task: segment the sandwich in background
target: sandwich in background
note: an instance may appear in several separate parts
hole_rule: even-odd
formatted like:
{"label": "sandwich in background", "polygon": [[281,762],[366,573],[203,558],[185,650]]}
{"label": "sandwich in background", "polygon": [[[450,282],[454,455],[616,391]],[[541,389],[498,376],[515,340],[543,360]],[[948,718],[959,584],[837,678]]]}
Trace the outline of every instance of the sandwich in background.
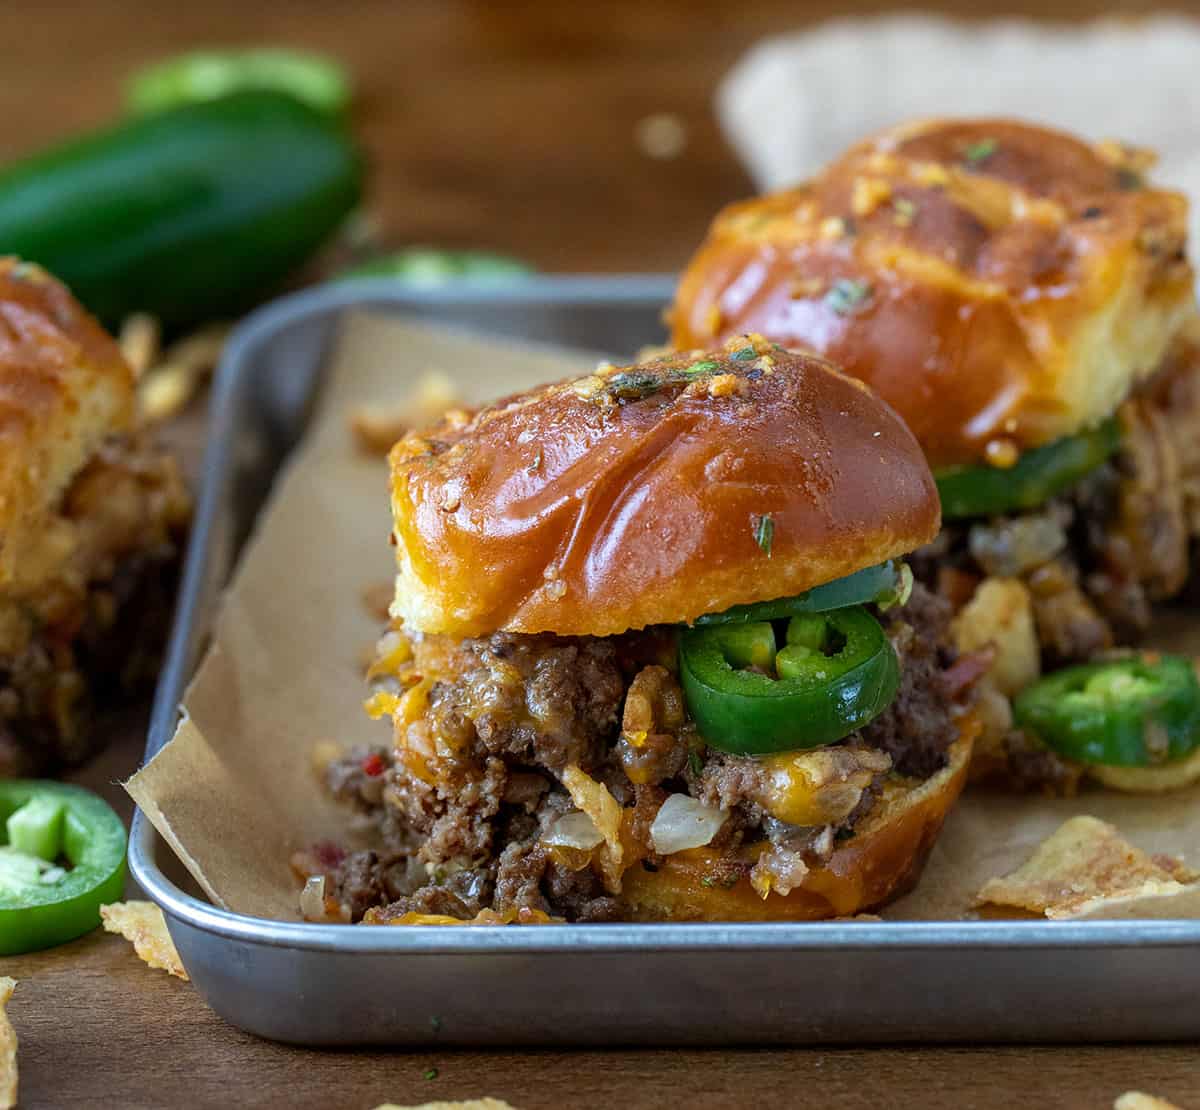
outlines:
{"label": "sandwich in background", "polygon": [[94,750],[93,712],[157,673],[158,652],[170,618],[180,545],[190,512],[190,500],[174,459],[153,444],[137,426],[133,375],[115,343],[60,283],[36,265],[0,258],[0,777],[42,776],[79,763]]}
{"label": "sandwich in background", "polygon": [[1066,134],[1011,120],[919,120],[860,142],[807,183],[725,209],[682,277],[673,311],[673,343],[683,349],[752,329],[789,348],[815,350],[873,387],[915,431],[938,481],[946,527],[913,561],[917,577],[955,605],[957,646],[995,655],[979,710],[985,722],[974,769],[1024,786],[1070,792],[1085,770],[1112,786],[1134,790],[1170,789],[1200,779],[1200,689],[1189,661],[1110,652],[1136,643],[1149,626],[1152,604],[1178,596],[1188,580],[1200,519],[1200,340],[1191,267],[1185,254],[1187,200],[1149,183],[1150,154],[1116,143],[1089,145]]}

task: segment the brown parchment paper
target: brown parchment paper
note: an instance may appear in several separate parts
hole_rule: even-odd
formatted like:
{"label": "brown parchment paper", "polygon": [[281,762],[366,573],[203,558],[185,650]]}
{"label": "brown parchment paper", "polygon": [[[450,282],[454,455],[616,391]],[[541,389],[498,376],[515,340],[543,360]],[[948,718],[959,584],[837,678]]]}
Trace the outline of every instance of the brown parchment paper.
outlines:
{"label": "brown parchment paper", "polygon": [[[384,316],[361,314],[349,318],[333,355],[326,386],[310,434],[284,470],[223,603],[211,647],[183,700],[185,716],[173,740],[125,785],[213,902],[239,912],[279,919],[298,919],[298,892],[287,862],[292,852],[322,838],[348,839],[349,814],[324,797],[312,769],[311,752],[317,743],[388,742],[389,724],[370,721],[363,712],[362,654],[381,631],[361,599],[365,589],[392,578],[385,462],[358,451],[349,432],[348,415],[356,404],[402,401],[423,372],[437,369],[453,378],[466,401],[478,401],[593,368],[597,356],[438,331]],[[1144,799],[1087,789],[1076,799],[1050,800],[971,791],[951,816],[918,889],[884,913],[894,919],[962,918],[984,880],[1017,867],[1066,817],[1085,812],[1112,822],[1136,845],[1151,852],[1171,852],[1200,867],[1200,789]],[[1200,898],[1185,896],[1118,908],[1121,915],[1200,916]],[[1166,634],[1171,644],[1200,650],[1200,625],[1177,617]]]}

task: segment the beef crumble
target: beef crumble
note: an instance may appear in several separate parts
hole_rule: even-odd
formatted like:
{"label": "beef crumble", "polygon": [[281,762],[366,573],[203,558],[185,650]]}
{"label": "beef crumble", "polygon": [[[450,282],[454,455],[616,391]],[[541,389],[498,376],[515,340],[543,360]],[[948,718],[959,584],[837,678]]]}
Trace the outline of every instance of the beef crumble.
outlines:
{"label": "beef crumble", "polygon": [[97,732],[91,727],[93,715],[157,676],[159,654],[171,617],[182,536],[190,511],[190,501],[173,458],[134,435],[107,441],[68,487],[56,514],[45,521],[39,544],[20,564],[19,576],[0,585],[0,778],[51,774],[80,763],[96,748]]}
{"label": "beef crumble", "polygon": [[891,707],[862,731],[806,757],[828,807],[801,824],[771,812],[767,762],[708,749],[689,720],[674,666],[673,633],[659,629],[607,639],[502,633],[456,644],[414,637],[414,701],[394,754],[381,748],[356,751],[326,767],[328,790],[374,820],[383,848],[352,853],[326,867],[327,888],[351,920],[394,920],[408,914],[434,914],[469,919],[481,912],[535,911],[573,921],[611,920],[620,908],[589,851],[553,835],[577,808],[563,781],[568,767],[589,777],[621,807],[640,866],[658,866],[649,828],[668,793],[686,793],[729,814],[713,843],[720,848],[766,839],[760,867],[725,854],[711,882],[725,885],[753,872],[781,892],[834,849],[872,809],[889,775],[922,779],[940,770],[957,732],[954,716],[969,684],[949,675],[956,658],[948,639],[950,606],[917,583],[907,604],[879,615],[901,661],[901,684]]}
{"label": "beef crumble", "polygon": [[925,779],[945,766],[947,750],[958,733],[949,709],[953,694],[946,676],[957,656],[946,635],[951,615],[951,605],[928,590],[915,587],[906,607],[883,614],[883,621],[901,662],[901,682],[895,699],[883,713],[863,729],[862,736],[866,745],[889,753],[897,772]]}
{"label": "beef crumble", "polygon": [[1157,376],[1117,410],[1122,433],[1120,452],[1064,493],[1035,510],[987,520],[948,522],[937,539],[914,554],[910,562],[918,579],[961,605],[984,577],[1019,578],[1029,587],[1040,644],[1047,667],[1086,660],[1115,644],[1135,643],[1149,627],[1152,604],[1178,595],[1190,573],[1190,553],[1200,533],[1200,419],[1200,350],[1182,342]]}
{"label": "beef crumble", "polygon": [[[469,717],[479,744],[490,754],[510,762],[560,770],[570,762],[589,769],[600,761],[604,741],[616,725],[624,689],[612,641],[602,639],[562,640],[546,636],[532,637],[500,632],[484,640],[468,641],[462,648],[464,667],[460,684],[439,684],[431,698],[435,713],[460,721]],[[462,688],[472,690],[471,698],[483,708],[468,715]]]}

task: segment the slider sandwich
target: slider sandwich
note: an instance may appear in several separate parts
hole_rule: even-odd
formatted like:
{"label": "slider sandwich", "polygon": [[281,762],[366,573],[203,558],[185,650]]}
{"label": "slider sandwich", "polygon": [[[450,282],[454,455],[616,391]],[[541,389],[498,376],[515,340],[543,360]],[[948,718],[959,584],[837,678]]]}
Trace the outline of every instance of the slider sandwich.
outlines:
{"label": "slider sandwich", "polygon": [[957,656],[949,640],[949,606],[914,581],[901,559],[936,536],[940,524],[936,487],[913,436],[867,388],[810,355],[790,354],[757,336],[740,336],[715,350],[672,355],[523,393],[401,441],[390,455],[397,579],[392,621],[371,671],[370,712],[392,719],[393,744],[336,761],[326,771],[329,789],[371,816],[382,845],[370,851],[313,853],[301,871],[341,917],[375,922],[818,919],[880,907],[912,886],[964,779],[976,724],[969,708],[978,659]]}
{"label": "slider sandwich", "polygon": [[1177,596],[1188,581],[1200,519],[1200,342],[1192,271],[1185,253],[1187,205],[1182,195],[1151,185],[1148,154],[1114,143],[1089,144],[1065,134],[1009,120],[932,120],[903,125],[857,144],[807,183],[721,212],[681,281],[673,311],[673,343],[685,349],[753,329],[788,348],[816,351],[866,383],[896,409],[916,435],[936,476],[946,527],[912,562],[917,578],[956,606],[955,641],[963,651],[989,651],[994,663],[981,695],[976,770],[1027,786],[1070,791],[1085,771],[1110,785],[1131,790],[1163,790],[1200,779],[1200,689],[1189,661],[1129,651],[1148,629],[1152,604]]}
{"label": "slider sandwich", "polygon": [[136,425],[133,375],[115,343],[60,283],[35,265],[0,258],[0,778],[47,774],[82,761],[97,745],[92,713],[156,672],[158,650],[170,616],[177,556],[191,506],[174,460],[151,443]]}

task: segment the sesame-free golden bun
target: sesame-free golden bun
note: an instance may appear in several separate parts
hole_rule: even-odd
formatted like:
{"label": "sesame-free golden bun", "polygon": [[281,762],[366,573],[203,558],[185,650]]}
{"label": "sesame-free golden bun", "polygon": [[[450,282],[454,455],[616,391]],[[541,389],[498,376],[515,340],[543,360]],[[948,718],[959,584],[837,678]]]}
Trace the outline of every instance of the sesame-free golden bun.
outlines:
{"label": "sesame-free golden bun", "polygon": [[499,630],[604,636],[663,623],[687,622],[737,604],[789,596],[907,552],[932,539],[941,525],[936,488],[917,442],[895,413],[863,386],[814,356],[788,353],[756,336],[733,338],[723,349],[669,355],[631,367],[604,367],[592,375],[526,392],[401,441],[391,452],[391,491],[398,570],[393,614],[414,630],[468,638]]}
{"label": "sesame-free golden bun", "polygon": [[[811,869],[787,895],[772,892],[762,898],[745,876],[729,887],[713,883],[710,877],[719,862],[710,849],[694,849],[665,856],[653,872],[636,865],[625,873],[619,898],[627,918],[634,920],[709,921],[803,921],[849,916],[880,907],[913,889],[947,816],[965,785],[977,723],[971,715],[960,719],[960,737],[949,747],[947,765],[924,781],[908,780],[889,783],[875,808],[855,827],[853,836],[835,847],[829,859]],[[751,843],[730,850],[748,862],[763,845]]]}
{"label": "sesame-free golden bun", "polygon": [[0,259],[0,589],[12,580],[18,563],[38,539],[47,518],[55,512],[65,490],[107,436],[129,429],[134,413],[134,378],[116,343],[64,286],[39,267],[8,257]]}
{"label": "sesame-free golden bun", "polygon": [[1153,187],[1144,176],[1152,157],[1114,143],[1088,144],[1067,134],[1011,120],[926,120],[890,129],[853,147],[810,182],[723,210],[682,277],[673,311],[673,343],[683,349],[752,329],[786,346],[815,350],[869,384],[906,419],[935,467],[1012,458],[1014,452],[1072,434],[1106,419],[1134,386],[1155,371],[1180,324],[1194,314],[1193,271],[1185,256],[1187,202],[1181,194]]}

